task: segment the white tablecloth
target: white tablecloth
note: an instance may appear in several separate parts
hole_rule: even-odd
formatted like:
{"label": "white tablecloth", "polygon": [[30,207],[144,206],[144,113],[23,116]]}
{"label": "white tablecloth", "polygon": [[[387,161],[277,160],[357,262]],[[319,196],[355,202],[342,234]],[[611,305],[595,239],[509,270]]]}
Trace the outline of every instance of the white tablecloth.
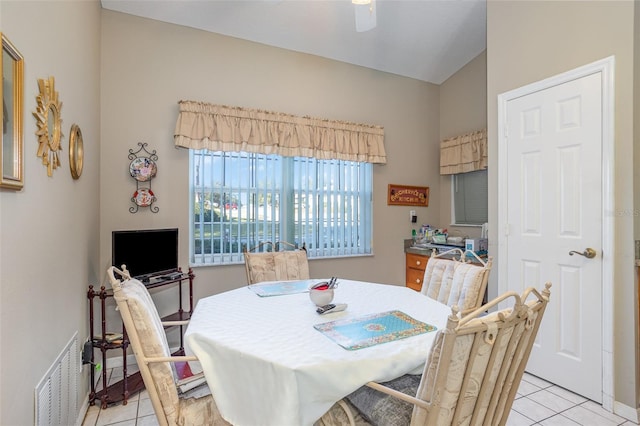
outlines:
{"label": "white tablecloth", "polygon": [[186,352],[198,357],[221,414],[228,421],[237,426],[259,426],[311,425],[327,411],[334,403],[369,381],[387,381],[408,373],[421,373],[436,332],[432,332],[356,350],[346,350],[314,328],[315,324],[393,310],[398,310],[440,329],[444,327],[450,308],[406,287],[340,280],[333,303],[348,303],[347,311],[323,315],[318,315],[307,293],[267,297],[259,297],[248,286],[202,299],[198,302],[185,335]]}

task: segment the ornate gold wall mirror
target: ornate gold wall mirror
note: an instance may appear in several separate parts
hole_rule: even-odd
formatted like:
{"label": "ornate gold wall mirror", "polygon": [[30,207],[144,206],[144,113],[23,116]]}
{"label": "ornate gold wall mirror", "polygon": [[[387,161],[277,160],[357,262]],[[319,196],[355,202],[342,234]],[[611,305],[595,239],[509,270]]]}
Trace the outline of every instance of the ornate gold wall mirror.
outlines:
{"label": "ornate gold wall mirror", "polygon": [[2,84],[0,88],[2,95],[2,110],[0,114],[2,118],[2,148],[0,152],[0,187],[19,190],[24,186],[23,137],[23,90],[24,68],[24,58],[5,36],[1,33],[2,45],[2,55],[0,59],[0,67],[2,71]]}
{"label": "ornate gold wall mirror", "polygon": [[76,123],[71,126],[69,141],[69,155],[70,169],[73,179],[78,179],[82,173],[83,165],[83,158],[84,154],[83,149],[83,140],[80,128]]}
{"label": "ornate gold wall mirror", "polygon": [[60,115],[62,104],[58,98],[58,94],[55,90],[55,85],[54,76],[47,79],[38,79],[38,83],[40,94],[36,96],[37,108],[33,114],[37,121],[38,129],[36,132],[38,138],[39,146],[37,156],[42,158],[43,165],[47,166],[47,172],[48,176],[52,176],[53,170],[60,166],[60,160],[57,152],[61,149],[61,140],[62,136],[61,127],[61,119]]}

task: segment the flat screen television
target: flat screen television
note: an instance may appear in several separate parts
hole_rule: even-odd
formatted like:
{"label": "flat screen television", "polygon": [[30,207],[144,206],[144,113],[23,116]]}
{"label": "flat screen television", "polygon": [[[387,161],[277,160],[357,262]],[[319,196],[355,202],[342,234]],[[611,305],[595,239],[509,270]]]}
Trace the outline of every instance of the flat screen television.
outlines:
{"label": "flat screen television", "polygon": [[144,278],[154,273],[178,268],[178,228],[166,229],[124,230],[112,231],[112,264],[119,268],[124,264],[132,276],[138,278]]}

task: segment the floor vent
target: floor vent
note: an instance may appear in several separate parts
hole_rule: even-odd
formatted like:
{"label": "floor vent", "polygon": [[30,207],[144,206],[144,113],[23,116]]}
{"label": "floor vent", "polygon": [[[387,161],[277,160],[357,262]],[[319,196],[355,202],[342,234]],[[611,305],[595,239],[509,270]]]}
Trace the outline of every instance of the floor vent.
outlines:
{"label": "floor vent", "polygon": [[35,392],[35,408],[35,426],[43,426],[70,425],[75,423],[77,412],[77,397],[80,359],[79,358],[78,333],[76,332],[36,387]]}

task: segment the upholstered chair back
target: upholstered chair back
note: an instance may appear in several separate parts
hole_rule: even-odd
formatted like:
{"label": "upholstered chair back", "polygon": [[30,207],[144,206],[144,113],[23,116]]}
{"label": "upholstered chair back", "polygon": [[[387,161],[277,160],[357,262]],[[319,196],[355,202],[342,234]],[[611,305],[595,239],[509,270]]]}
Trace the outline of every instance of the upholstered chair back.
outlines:
{"label": "upholstered chair back", "polygon": [[[131,278],[121,282],[117,280],[112,281],[112,286],[116,302],[121,313],[129,341],[135,354],[142,354],[146,357],[167,357],[171,355],[165,333],[155,305],[147,289],[139,280]],[[167,363],[155,363],[148,366],[155,390],[158,394],[165,415],[171,422],[175,422],[177,418],[178,396],[175,384],[176,376],[171,364]]]}
{"label": "upholstered chair back", "polygon": [[[409,424],[413,426],[486,425],[505,425],[549,299],[551,284],[546,284],[542,292],[529,287],[521,296],[513,292],[506,293],[460,319],[459,311],[454,307],[445,328],[438,331],[423,371],[422,375],[405,375],[386,383],[371,382],[346,397],[350,407],[356,409],[356,419],[364,419],[364,424],[383,426],[394,424]],[[485,315],[486,311],[495,308],[499,304],[508,305],[499,311]],[[354,420],[346,408],[352,425],[363,423]]]}
{"label": "upholstered chair back", "polygon": [[472,311],[481,305],[483,301],[492,264],[491,256],[486,262],[478,258],[478,264],[463,261],[453,258],[442,258],[432,255],[426,266],[421,293],[448,306],[457,306],[463,315]]}
{"label": "upholstered chair back", "polygon": [[[411,425],[443,425],[460,424],[479,425],[483,424],[505,425],[550,295],[549,283],[541,293],[532,288],[527,289],[522,296],[510,292],[492,302],[491,306],[510,300],[512,306],[482,317],[483,308],[461,319],[455,312],[450,316],[446,329],[439,332],[428,358],[416,396],[429,404],[429,409],[414,406]],[[532,300],[525,301],[532,295]]]}
{"label": "upholstered chair back", "polygon": [[426,266],[421,293],[435,300],[445,303],[447,302],[451,287],[455,268],[461,263],[454,259],[444,259],[433,257],[428,262]]}
{"label": "upholstered chair back", "polygon": [[248,284],[252,284],[265,281],[305,280],[310,278],[307,254],[306,249],[299,249],[280,251],[270,251],[260,252],[244,251],[245,266]]}
{"label": "upholstered chair back", "polygon": [[[146,287],[138,280],[130,277],[125,268],[123,272],[111,266],[107,272],[111,283],[114,297],[123,320],[128,339],[135,355],[142,377],[160,425],[200,425],[227,424],[220,416],[212,396],[206,384],[201,389],[197,389],[188,394],[179,395],[177,385],[177,376],[174,361],[198,360],[194,357],[177,357],[171,355],[163,325],[154,303]],[[116,279],[116,273],[124,279]]]}

